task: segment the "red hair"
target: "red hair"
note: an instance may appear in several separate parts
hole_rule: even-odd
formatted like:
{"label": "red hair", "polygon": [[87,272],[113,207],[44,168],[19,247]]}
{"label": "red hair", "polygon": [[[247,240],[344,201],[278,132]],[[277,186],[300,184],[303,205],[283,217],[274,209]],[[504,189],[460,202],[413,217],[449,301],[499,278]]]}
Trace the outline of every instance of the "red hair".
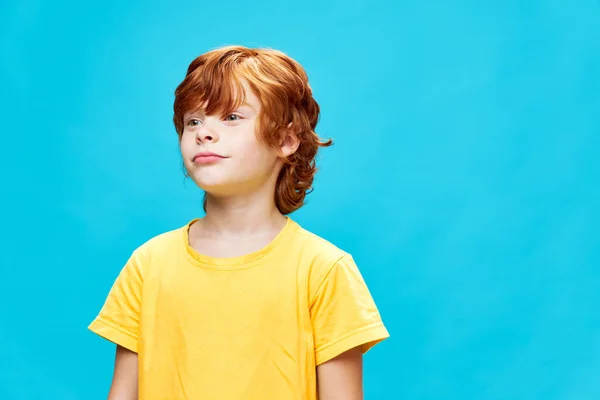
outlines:
{"label": "red hair", "polygon": [[173,121],[180,141],[183,133],[183,113],[196,110],[202,105],[206,105],[204,112],[210,115],[219,114],[224,117],[245,102],[242,84],[244,80],[261,102],[262,108],[257,120],[257,133],[258,139],[278,149],[284,133],[291,131],[299,140],[299,146],[296,152],[287,158],[282,157],[284,164],[278,176],[275,193],[275,204],[282,214],[288,214],[300,208],[304,203],[306,195],[311,192],[314,176],[317,171],[315,157],[319,148],[330,146],[333,140],[322,141],[315,132],[320,110],[319,106],[313,97],[306,72],[299,63],[280,51],[269,49],[256,49],[239,46],[227,46],[206,53],[193,60],[187,70],[186,76],[175,90],[174,112]]}

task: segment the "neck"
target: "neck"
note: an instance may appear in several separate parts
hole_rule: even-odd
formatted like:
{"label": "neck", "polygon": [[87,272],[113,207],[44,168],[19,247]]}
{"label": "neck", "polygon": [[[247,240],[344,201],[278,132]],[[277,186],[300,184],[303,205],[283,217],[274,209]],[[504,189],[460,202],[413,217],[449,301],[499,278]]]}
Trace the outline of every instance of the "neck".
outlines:
{"label": "neck", "polygon": [[202,227],[204,232],[211,235],[228,236],[244,236],[274,231],[279,231],[285,225],[286,219],[277,208],[274,201],[273,195],[266,196],[259,193],[255,193],[251,195],[222,197],[219,197],[206,193],[206,215],[202,220]]}

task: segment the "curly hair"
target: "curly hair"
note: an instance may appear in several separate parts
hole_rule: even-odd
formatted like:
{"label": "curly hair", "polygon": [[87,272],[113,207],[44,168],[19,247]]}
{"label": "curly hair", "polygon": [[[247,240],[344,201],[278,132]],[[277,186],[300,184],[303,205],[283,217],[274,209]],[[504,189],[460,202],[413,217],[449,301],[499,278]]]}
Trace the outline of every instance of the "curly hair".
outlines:
{"label": "curly hair", "polygon": [[320,107],[313,97],[306,72],[299,63],[279,50],[238,46],[226,46],[208,52],[199,56],[190,63],[185,77],[175,90],[174,112],[173,121],[180,141],[184,130],[183,117],[184,113],[196,110],[203,104],[205,114],[218,114],[225,116],[244,103],[244,92],[242,84],[244,80],[261,102],[262,108],[257,120],[257,127],[256,131],[258,139],[278,150],[284,133],[291,131],[299,140],[299,148],[289,157],[280,156],[284,163],[277,180],[275,195],[275,203],[280,212],[285,215],[295,211],[305,204],[305,196],[312,191],[312,184],[317,170],[315,157],[319,148],[332,145],[332,139],[324,141],[316,134],[315,129],[319,119]]}

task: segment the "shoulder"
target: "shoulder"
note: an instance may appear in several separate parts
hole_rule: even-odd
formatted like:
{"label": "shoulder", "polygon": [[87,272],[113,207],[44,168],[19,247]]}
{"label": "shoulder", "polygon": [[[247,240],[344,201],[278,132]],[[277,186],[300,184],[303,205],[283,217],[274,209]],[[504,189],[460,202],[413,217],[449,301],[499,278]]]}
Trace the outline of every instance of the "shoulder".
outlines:
{"label": "shoulder", "polygon": [[355,268],[354,260],[351,254],[333,243],[329,240],[310,231],[298,225],[292,246],[294,247],[295,253],[300,255],[302,264],[308,268],[309,287],[309,291],[314,294],[335,268],[341,266]]}
{"label": "shoulder", "polygon": [[185,238],[185,232],[190,223],[161,233],[154,236],[144,242],[136,248],[134,250],[131,255],[131,259],[141,265],[146,265],[150,263],[154,260],[163,258],[164,256],[173,255],[174,251],[179,251],[185,248],[184,244]]}
{"label": "shoulder", "polygon": [[349,253],[339,247],[327,239],[312,232],[296,223],[297,227],[295,231],[295,235],[293,245],[303,252],[307,254],[313,261],[321,263],[330,264],[334,263],[345,256],[349,256]]}

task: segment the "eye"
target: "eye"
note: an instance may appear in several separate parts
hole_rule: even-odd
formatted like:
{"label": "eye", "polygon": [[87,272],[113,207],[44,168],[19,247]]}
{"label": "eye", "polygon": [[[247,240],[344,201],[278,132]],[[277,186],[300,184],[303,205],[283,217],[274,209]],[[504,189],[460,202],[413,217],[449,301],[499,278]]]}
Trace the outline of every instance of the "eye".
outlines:
{"label": "eye", "polygon": [[231,114],[227,116],[226,116],[225,120],[230,122],[231,121],[236,121],[240,119],[241,118],[237,115],[235,114]]}
{"label": "eye", "polygon": [[197,119],[189,119],[187,125],[189,126],[193,126],[191,127],[198,126],[201,124],[201,121]]}

